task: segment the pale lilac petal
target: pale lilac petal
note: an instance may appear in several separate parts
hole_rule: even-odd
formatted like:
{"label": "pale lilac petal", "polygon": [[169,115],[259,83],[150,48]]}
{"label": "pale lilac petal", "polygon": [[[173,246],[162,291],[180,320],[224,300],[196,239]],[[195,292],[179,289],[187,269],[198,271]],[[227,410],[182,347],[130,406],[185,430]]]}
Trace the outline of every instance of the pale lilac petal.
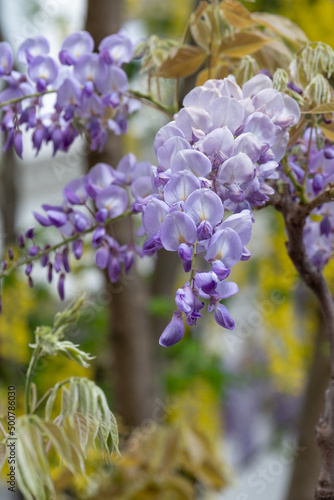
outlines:
{"label": "pale lilac petal", "polygon": [[0,42],[0,76],[6,75],[10,75],[13,65],[13,54],[12,49],[8,42],[3,41],[5,42]]}
{"label": "pale lilac petal", "polygon": [[250,158],[253,163],[259,160],[261,153],[261,147],[262,147],[261,143],[254,134],[250,133],[243,133],[235,139],[234,143],[235,153],[236,154],[241,152],[246,154]]}
{"label": "pale lilac petal", "polygon": [[87,185],[86,189],[90,197],[95,198],[98,193],[103,189],[108,186],[112,184],[116,177],[114,169],[109,165],[105,163],[97,163],[89,172],[87,175]]}
{"label": "pale lilac petal", "polygon": [[249,132],[255,135],[261,143],[266,143],[271,145],[275,142],[275,137],[276,127],[268,117],[262,113],[256,112],[246,118],[243,129],[243,132]]}
{"label": "pale lilac petal", "polygon": [[154,150],[156,155],[158,151],[161,146],[169,139],[176,136],[184,138],[185,137],[183,133],[175,124],[175,122],[170,122],[159,130],[155,137],[154,144]]}
{"label": "pale lilac petal", "polygon": [[284,156],[285,155],[289,139],[289,134],[287,130],[283,130],[279,127],[276,127],[276,137],[275,141],[271,146],[271,148],[270,148],[274,155],[276,161],[279,162]]}
{"label": "pale lilac petal", "polygon": [[157,157],[159,164],[159,168],[163,171],[168,170],[173,162],[176,155],[182,150],[191,149],[189,142],[185,139],[178,136],[174,136],[169,139],[158,149],[157,153]]}
{"label": "pale lilac petal", "polygon": [[233,282],[223,281],[222,281],[216,286],[216,291],[220,300],[228,298],[237,293],[238,293],[239,289],[237,284]]}
{"label": "pale lilac petal", "polygon": [[151,176],[141,176],[133,181],[131,185],[131,192],[135,199],[138,200],[142,200],[153,194],[154,191],[152,183],[152,179]]}
{"label": "pale lilac petal", "polygon": [[196,241],[197,236],[196,225],[190,216],[182,212],[172,212],[166,216],[161,226],[160,235],[162,244],[165,249],[171,251],[177,251],[179,246],[181,243],[192,244]]}
{"label": "pale lilac petal", "polygon": [[114,92],[119,92],[123,93],[127,91],[128,87],[128,81],[126,73],[123,69],[116,66],[109,66],[106,71],[106,75],[104,79],[99,81],[97,87],[99,91],[103,94],[108,94]]}
{"label": "pale lilac petal", "polygon": [[193,107],[191,106],[186,108],[181,109],[175,117],[175,124],[184,134],[187,140],[191,141],[193,136],[193,129],[197,129],[201,130],[205,133],[207,133],[211,130],[212,126],[212,119],[209,113],[199,108]]}
{"label": "pale lilac petal", "polygon": [[41,55],[34,58],[33,60],[29,65],[28,74],[32,81],[36,82],[39,80],[45,80],[46,84],[50,84],[56,79],[58,72],[58,68],[56,62],[52,58],[48,56],[43,56]]}
{"label": "pale lilac petal", "polygon": [[22,43],[19,48],[17,53],[17,57],[18,61],[25,64],[29,63],[36,57],[40,55],[45,55],[49,53],[50,48],[48,40],[42,36],[38,36],[31,38],[29,38]]}
{"label": "pale lilac petal", "polygon": [[271,89],[273,84],[271,79],[267,76],[263,74],[258,74],[249,80],[243,85],[242,90],[244,98],[247,97],[251,97],[259,92],[264,89]]}
{"label": "pale lilac petal", "polygon": [[153,198],[147,205],[144,210],[142,218],[143,225],[145,232],[149,237],[157,233],[160,229],[161,225],[169,210],[168,205],[164,202],[155,198]]}
{"label": "pale lilac petal", "polygon": [[224,328],[231,330],[235,328],[235,323],[233,319],[231,317],[227,308],[222,304],[217,304],[216,308],[215,309],[214,318],[217,323]]}
{"label": "pale lilac petal", "polygon": [[219,93],[217,89],[207,89],[203,87],[196,87],[190,91],[185,97],[183,101],[183,107],[196,107],[201,108],[210,113],[212,102],[219,97]]}
{"label": "pale lilac petal", "polygon": [[199,139],[196,144],[196,149],[210,156],[214,154],[221,153],[225,156],[228,157],[233,154],[234,146],[234,138],[232,133],[227,127],[223,127],[214,130],[205,136]]}
{"label": "pale lilac petal", "polygon": [[184,335],[185,328],[182,320],[182,316],[180,312],[175,312],[171,321],[167,326],[160,337],[159,344],[164,347],[169,347],[181,340]]}
{"label": "pale lilac petal", "polygon": [[221,97],[213,102],[210,114],[212,118],[213,126],[216,128],[226,126],[234,134],[238,128],[242,125],[244,117],[244,111],[242,105],[236,100],[226,97]]}
{"label": "pale lilac petal", "polygon": [[201,188],[200,182],[197,177],[188,170],[184,170],[176,173],[170,180],[166,185],[164,191],[164,198],[166,202],[170,205],[177,203],[181,201],[185,201],[190,194],[197,189]]}
{"label": "pale lilac petal", "polygon": [[118,186],[112,185],[101,190],[96,197],[95,203],[97,208],[100,209],[106,208],[108,211],[108,217],[113,218],[118,217],[124,213],[127,207],[128,203],[128,199],[127,192],[122,188]]}
{"label": "pale lilac petal", "polygon": [[67,185],[64,189],[64,195],[68,201],[72,204],[83,204],[87,201],[88,195],[86,190],[87,182],[87,176],[82,176],[82,177],[75,179],[69,183]]}
{"label": "pale lilac petal", "polygon": [[80,31],[66,37],[62,45],[60,55],[59,53],[59,58],[62,64],[71,65],[76,63],[82,55],[87,54],[93,52],[94,46],[94,41],[91,35],[86,31]]}
{"label": "pale lilac petal", "polygon": [[232,229],[228,227],[228,228],[222,230],[215,233],[212,237],[209,242],[207,253],[205,258],[209,261],[221,260],[226,267],[230,268],[237,264],[240,260],[242,255],[243,249],[243,245],[240,238],[236,232]]}
{"label": "pale lilac petal", "polygon": [[184,211],[190,215],[197,226],[203,221],[209,221],[212,226],[214,226],[222,220],[224,213],[224,207],[222,202],[218,195],[209,189],[200,189],[193,192],[187,199],[184,206]]}
{"label": "pale lilac petal", "polygon": [[243,246],[244,246],[250,241],[252,229],[252,216],[250,210],[243,210],[241,213],[234,214],[229,217],[219,226],[219,230],[227,228],[232,228],[238,235],[241,241]]}
{"label": "pale lilac petal", "polygon": [[238,154],[228,159],[223,163],[219,169],[218,175],[218,179],[219,183],[224,184],[231,184],[235,182],[239,184],[248,183],[252,181],[254,177],[255,173],[255,169],[254,165],[251,160],[246,154],[242,153],[238,153]]}
{"label": "pale lilac petal", "polygon": [[131,61],[133,53],[134,47],[132,41],[124,31],[120,31],[119,33],[108,36],[103,39],[98,47],[99,51],[108,63],[111,64],[122,65],[123,63],[127,63]]}
{"label": "pale lilac petal", "polygon": [[188,170],[198,177],[206,177],[210,173],[212,169],[212,165],[210,159],[202,153],[193,149],[188,149],[178,152],[176,155],[171,166],[172,175],[179,171]]}

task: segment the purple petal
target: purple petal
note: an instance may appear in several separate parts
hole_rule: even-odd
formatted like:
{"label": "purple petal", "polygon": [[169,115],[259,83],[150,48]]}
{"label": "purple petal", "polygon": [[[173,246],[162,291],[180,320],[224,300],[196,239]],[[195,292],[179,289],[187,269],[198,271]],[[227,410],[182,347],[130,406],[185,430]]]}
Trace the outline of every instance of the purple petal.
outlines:
{"label": "purple petal", "polygon": [[263,74],[258,74],[249,80],[243,85],[242,90],[244,98],[247,97],[252,97],[256,94],[262,90],[267,88],[271,89],[273,85],[272,80],[267,76]]}
{"label": "purple petal", "polygon": [[66,37],[62,45],[61,51],[59,55],[59,58],[62,64],[69,65],[75,64],[82,55],[93,52],[94,46],[94,41],[92,37],[87,31],[81,31],[70,35]]}
{"label": "purple petal", "polygon": [[242,212],[232,215],[225,220],[219,227],[219,229],[232,228],[238,235],[244,247],[250,241],[252,228],[252,216],[250,210],[243,210]]}
{"label": "purple petal", "polygon": [[214,128],[226,126],[234,135],[237,129],[239,129],[243,122],[244,116],[244,110],[241,104],[237,100],[227,97],[223,96],[215,100],[212,104],[211,110],[210,114],[212,118]]}
{"label": "purple petal", "polygon": [[44,55],[48,54],[50,49],[48,40],[42,36],[38,36],[31,38],[29,38],[22,43],[19,48],[17,54],[17,58],[19,62],[25,63],[29,63],[36,57],[40,55]]}
{"label": "purple petal", "polygon": [[55,81],[58,73],[58,68],[56,62],[52,58],[48,56],[43,56],[41,55],[34,58],[32,62],[29,65],[28,74],[32,81],[37,82],[41,80],[45,81],[46,86],[47,85]]}
{"label": "purple petal", "polygon": [[191,149],[191,147],[188,141],[181,137],[176,136],[169,139],[161,146],[157,152],[157,156],[159,164],[159,169],[164,171],[170,168],[173,162],[176,155],[182,150]]}
{"label": "purple petal", "polygon": [[215,309],[214,318],[217,323],[224,328],[231,330],[235,328],[235,324],[233,319],[231,317],[228,310],[225,306],[221,304],[217,304],[216,308]]}
{"label": "purple petal", "polygon": [[211,117],[209,113],[199,108],[193,107],[188,107],[180,110],[175,118],[175,125],[183,132],[186,139],[191,141],[193,136],[193,129],[198,129],[206,133],[210,132],[212,125],[212,121]]}
{"label": "purple petal", "polygon": [[167,326],[160,337],[159,344],[164,347],[169,347],[173,345],[181,340],[184,334],[185,328],[182,319],[182,315],[178,312],[174,312],[171,322]]}
{"label": "purple petal", "polygon": [[155,137],[154,144],[154,150],[156,155],[161,146],[170,138],[173,137],[178,137],[185,138],[185,137],[182,131],[172,122],[162,127],[158,132]]}
{"label": "purple petal", "polygon": [[188,170],[198,177],[205,177],[211,172],[212,168],[211,162],[208,157],[199,151],[191,149],[186,149],[177,153],[171,166],[172,175],[179,171]]}
{"label": "purple petal", "polygon": [[233,295],[237,293],[238,293],[239,289],[237,284],[233,282],[223,281],[222,281],[216,286],[216,291],[220,300],[228,298]]}
{"label": "purple petal", "polygon": [[115,172],[111,166],[105,163],[97,163],[89,172],[87,176],[87,184],[86,188],[88,195],[94,199],[99,192],[106,187],[112,184],[116,177]]}
{"label": "purple petal", "polygon": [[128,205],[128,199],[127,192],[122,188],[118,186],[112,185],[101,190],[96,197],[95,203],[97,208],[100,209],[106,208],[108,211],[108,217],[113,218],[118,217],[124,213]]}
{"label": "purple petal", "polygon": [[144,210],[142,217],[143,226],[145,230],[145,232],[149,237],[157,233],[160,229],[162,223],[164,219],[168,212],[169,208],[167,204],[160,200],[153,198],[147,205]]}
{"label": "purple petal", "polygon": [[187,214],[191,216],[197,226],[204,221],[209,221],[212,226],[214,226],[222,220],[224,213],[224,207],[222,202],[218,195],[209,189],[199,189],[190,194],[185,203],[184,210]]}
{"label": "purple petal", "polygon": [[235,182],[239,184],[248,183],[252,181],[255,175],[255,169],[254,165],[250,159],[246,154],[242,153],[238,153],[238,154],[228,159],[223,163],[219,169],[218,178],[219,183],[224,184],[231,184]]}
{"label": "purple petal", "polygon": [[205,258],[209,261],[217,260],[221,260],[226,267],[231,268],[240,261],[242,255],[243,249],[243,245],[238,234],[234,230],[230,228],[226,228],[221,231],[216,232],[209,241],[208,250]]}
{"label": "purple petal", "polygon": [[108,36],[103,39],[100,44],[98,48],[100,52],[103,56],[106,61],[110,64],[115,64],[120,66],[124,63],[130,62],[132,58],[134,48],[133,44],[131,40],[124,31],[120,31],[119,33]]}
{"label": "purple petal", "polygon": [[178,203],[180,201],[185,201],[192,192],[201,187],[200,182],[196,176],[186,169],[182,171],[178,172],[174,175],[172,177],[165,187],[164,194],[165,201],[170,205],[174,203]]}
{"label": "purple petal", "polygon": [[168,214],[162,223],[160,232],[162,244],[166,250],[173,251],[177,251],[179,246],[181,243],[192,244],[196,241],[197,236],[196,225],[190,216],[182,212],[173,212]]}
{"label": "purple petal", "polygon": [[64,195],[69,202],[74,205],[79,204],[84,204],[88,198],[87,189],[86,191],[87,185],[87,176],[82,176],[74,180],[67,184],[63,191]]}
{"label": "purple petal", "polygon": [[8,42],[0,42],[0,77],[4,75],[8,75],[11,73],[13,64],[13,53],[11,47]]}
{"label": "purple petal", "polygon": [[108,247],[103,245],[97,251],[95,255],[95,261],[97,266],[101,269],[106,269],[108,265],[110,254],[109,248]]}

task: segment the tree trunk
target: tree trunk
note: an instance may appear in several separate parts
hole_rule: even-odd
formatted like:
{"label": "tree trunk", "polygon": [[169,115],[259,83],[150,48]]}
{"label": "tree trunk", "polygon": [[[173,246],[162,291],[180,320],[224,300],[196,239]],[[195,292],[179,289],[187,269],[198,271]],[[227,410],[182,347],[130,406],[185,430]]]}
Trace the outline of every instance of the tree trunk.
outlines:
{"label": "tree trunk", "polygon": [[[107,289],[111,290],[110,311],[111,318],[110,325],[110,334],[112,381],[114,389],[116,410],[121,416],[125,424],[131,427],[140,425],[143,419],[151,417],[154,407],[153,374],[152,331],[147,310],[148,292],[144,282],[133,268],[128,279],[123,276],[120,285],[107,284]],[[122,0],[89,0],[86,29],[91,33],[97,46],[102,38],[118,31],[121,25],[121,14],[124,3]],[[102,154],[92,152],[89,156],[88,161],[90,167],[99,162],[105,162],[115,167],[122,155],[122,143],[120,137],[110,136]],[[121,244],[129,241],[130,230],[125,220],[115,226],[114,236]]]}
{"label": "tree trunk", "polygon": [[319,332],[315,341],[313,361],[310,370],[300,422],[300,431],[298,447],[301,451],[295,460],[288,493],[286,500],[314,500],[314,488],[318,478],[320,470],[320,453],[315,438],[315,429],[320,415],[323,410],[324,404],[323,396],[326,390],[330,376],[330,365],[329,358],[325,351],[324,347],[327,342],[322,318],[319,318]]}

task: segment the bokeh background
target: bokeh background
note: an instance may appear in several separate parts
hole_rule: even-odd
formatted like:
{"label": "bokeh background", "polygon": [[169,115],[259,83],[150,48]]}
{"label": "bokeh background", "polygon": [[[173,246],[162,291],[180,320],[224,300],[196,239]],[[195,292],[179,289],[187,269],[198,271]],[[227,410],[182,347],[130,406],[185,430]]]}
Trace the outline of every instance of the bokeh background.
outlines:
{"label": "bokeh background", "polygon": [[[311,500],[318,473],[319,459],[314,441],[314,428],[322,408],[324,391],[328,381],[329,365],[318,307],[299,281],[285,251],[283,224],[280,216],[269,209],[256,215],[253,237],[249,247],[253,254],[251,260],[238,266],[230,277],[239,283],[241,292],[227,304],[236,322],[235,332],[223,331],[208,317],[176,346],[166,350],[158,345],[158,339],[174,308],[173,290],[184,284],[184,278],[175,256],[163,252],[154,263],[145,259],[116,285],[107,284],[103,274],[95,269],[93,255],[87,250],[84,260],[72,264],[73,272],[66,289],[68,300],[86,292],[87,305],[78,327],[72,332],[71,339],[96,356],[89,369],[80,368],[74,362],[49,358],[39,365],[35,380],[41,394],[59,380],[72,375],[90,376],[103,388],[119,423],[123,458],[107,470],[97,453],[92,450],[88,460],[92,483],[73,477],[55,462],[52,471],[60,499],[84,498],[97,499],[195,499],[258,500],[270,498],[274,500]],[[197,2],[185,0],[0,0],[0,39],[9,41],[15,50],[26,37],[42,34],[50,39],[53,54],[57,53],[65,35],[86,28],[98,43],[103,37],[123,27],[135,42],[152,34],[176,39],[182,35],[185,24]],[[53,158],[46,147],[36,159],[26,140],[24,162],[10,152],[0,156],[1,253],[13,243],[19,231],[35,224],[31,212],[45,202],[58,204],[64,186],[100,160],[116,166],[121,156],[132,150],[139,160],[155,161],[152,146],[155,133],[166,121],[156,111],[144,108],[130,119],[129,134],[121,138],[111,138],[103,155],[91,154],[86,144],[79,139],[68,154],[58,154]],[[24,275],[19,274],[4,283],[3,313],[0,317],[0,414],[5,411],[7,385],[17,386],[18,414],[23,413],[23,383],[35,326],[51,323],[54,313],[62,308],[54,287],[46,286],[44,274],[36,268],[34,289],[28,288]],[[276,13],[286,16],[298,24],[312,41],[321,40],[334,47],[334,3],[330,0],[260,0],[244,3],[249,10]],[[147,77],[138,75],[139,62],[127,66],[132,88],[146,92]],[[0,484],[0,500],[15,497],[10,493]],[[116,229],[119,239],[125,238],[128,228],[121,226]],[[160,88],[163,95],[170,96],[171,86],[168,82]],[[326,272],[331,283],[334,279],[334,268],[330,263]],[[302,486],[308,494],[300,495]],[[180,473],[184,465],[188,473]],[[46,238],[42,230],[38,237]]]}

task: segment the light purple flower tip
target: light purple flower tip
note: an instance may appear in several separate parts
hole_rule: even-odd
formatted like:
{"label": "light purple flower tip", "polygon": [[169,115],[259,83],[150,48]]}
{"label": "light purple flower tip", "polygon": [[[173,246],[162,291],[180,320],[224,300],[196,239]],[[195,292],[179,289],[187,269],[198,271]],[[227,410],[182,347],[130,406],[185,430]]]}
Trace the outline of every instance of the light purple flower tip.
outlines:
{"label": "light purple flower tip", "polygon": [[86,191],[87,183],[87,176],[82,176],[68,183],[63,192],[68,202],[74,205],[79,204],[84,204],[88,198],[87,189]]}
{"label": "light purple flower tip", "polygon": [[106,269],[108,265],[110,254],[109,246],[103,245],[96,251],[95,258],[96,265],[101,269]]}
{"label": "light purple flower tip", "polygon": [[40,55],[44,55],[48,54],[50,49],[48,40],[42,36],[37,36],[32,38],[29,38],[22,43],[19,48],[17,54],[18,61],[22,63],[28,64],[36,57]]}
{"label": "light purple flower tip", "polygon": [[132,42],[124,31],[120,31],[119,33],[108,36],[102,40],[98,48],[101,56],[107,64],[113,64],[121,66],[124,63],[130,62],[133,54],[134,47]]}
{"label": "light purple flower tip", "polygon": [[185,328],[182,319],[182,314],[178,312],[174,312],[171,322],[167,326],[160,337],[159,344],[164,347],[169,347],[180,341],[184,335]]}
{"label": "light purple flower tip", "polygon": [[41,92],[45,90],[46,86],[54,82],[57,76],[58,72],[58,68],[56,62],[52,58],[48,56],[44,56],[40,55],[40,56],[35,57],[29,65],[28,72],[29,77],[37,84],[37,90]]}
{"label": "light purple flower tip", "polygon": [[209,242],[207,253],[205,258],[209,261],[221,260],[226,267],[230,268],[237,264],[240,260],[242,255],[243,249],[243,245],[237,233],[231,228],[227,227],[227,228],[217,232],[213,235]]}
{"label": "light purple flower tip", "polygon": [[59,277],[58,284],[58,293],[61,300],[63,301],[65,297],[64,285],[65,279],[65,274],[63,273],[61,273]]}
{"label": "light purple flower tip", "polygon": [[218,195],[212,191],[204,188],[205,189],[199,189],[190,194],[184,205],[184,211],[191,216],[197,226],[204,221],[208,221],[213,227],[222,221],[224,213],[224,207],[222,202]]}
{"label": "light purple flower tip", "polygon": [[92,52],[94,48],[94,41],[91,35],[86,31],[80,31],[66,37],[62,45],[61,50],[59,54],[59,59],[62,64],[67,65],[72,65],[76,63],[82,55],[87,54]]}
{"label": "light purple flower tip", "polygon": [[112,185],[101,190],[97,195],[95,201],[97,209],[104,209],[104,208],[108,210],[108,217],[113,218],[120,216],[124,213],[128,205],[128,199],[127,192],[122,188],[118,186]]}
{"label": "light purple flower tip", "polygon": [[222,304],[218,303],[215,309],[214,318],[217,323],[224,328],[231,330],[235,328],[235,323],[233,319],[231,317],[227,308]]}
{"label": "light purple flower tip", "polygon": [[160,234],[162,244],[165,249],[171,251],[177,251],[181,243],[192,244],[196,241],[197,235],[196,225],[190,216],[182,212],[171,212],[165,218],[161,226]]}
{"label": "light purple flower tip", "polygon": [[13,53],[11,47],[8,42],[0,42],[0,77],[4,75],[8,75],[11,73],[13,64]]}

